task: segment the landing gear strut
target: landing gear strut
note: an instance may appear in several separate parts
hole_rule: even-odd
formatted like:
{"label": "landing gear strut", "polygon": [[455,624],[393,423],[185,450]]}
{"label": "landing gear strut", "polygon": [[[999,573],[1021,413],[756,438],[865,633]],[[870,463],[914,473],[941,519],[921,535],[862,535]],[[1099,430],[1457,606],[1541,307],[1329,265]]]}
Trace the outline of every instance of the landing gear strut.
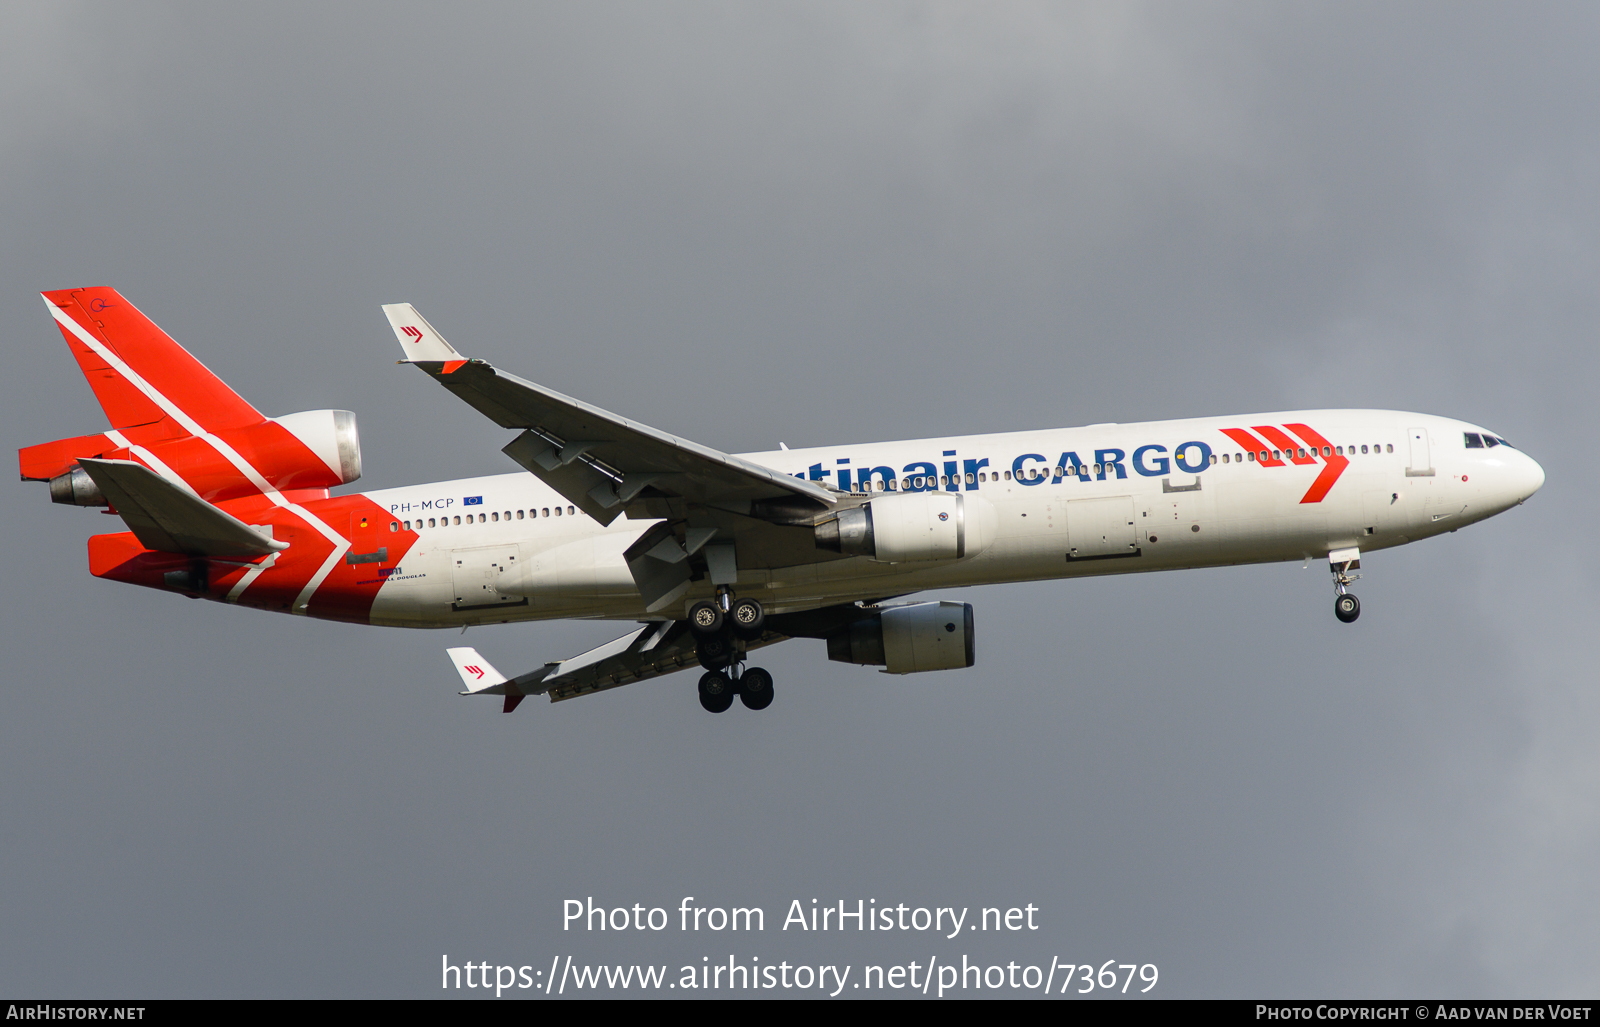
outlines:
{"label": "landing gear strut", "polygon": [[1354,550],[1345,550],[1330,554],[1330,569],[1334,579],[1334,585],[1336,593],[1335,614],[1338,620],[1344,623],[1352,623],[1360,616],[1360,599],[1346,591],[1348,586],[1361,576],[1349,574],[1352,570],[1360,567],[1359,553]]}

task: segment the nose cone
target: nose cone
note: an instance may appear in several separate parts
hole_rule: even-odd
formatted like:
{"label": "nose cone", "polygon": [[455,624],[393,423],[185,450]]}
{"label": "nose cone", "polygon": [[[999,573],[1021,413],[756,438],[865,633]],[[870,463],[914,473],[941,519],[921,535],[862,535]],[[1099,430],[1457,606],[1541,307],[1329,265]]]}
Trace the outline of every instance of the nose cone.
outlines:
{"label": "nose cone", "polygon": [[1529,498],[1541,488],[1545,480],[1545,474],[1542,468],[1534,459],[1519,451],[1513,454],[1514,459],[1509,460],[1505,472],[1507,480],[1505,486],[1514,498],[1514,502],[1520,503]]}

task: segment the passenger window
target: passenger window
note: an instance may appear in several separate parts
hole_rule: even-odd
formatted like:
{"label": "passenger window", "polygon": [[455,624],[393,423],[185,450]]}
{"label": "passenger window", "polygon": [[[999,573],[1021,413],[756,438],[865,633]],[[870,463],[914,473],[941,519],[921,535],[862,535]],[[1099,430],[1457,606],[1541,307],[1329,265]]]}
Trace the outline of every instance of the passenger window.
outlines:
{"label": "passenger window", "polygon": [[389,530],[392,532],[397,532],[399,529],[399,523],[396,521],[391,521],[390,528]]}
{"label": "passenger window", "polygon": [[1010,481],[1012,476],[1010,471],[1004,471],[1004,479]]}
{"label": "passenger window", "polygon": [[1246,454],[1246,456],[1249,462],[1254,462],[1256,459],[1256,455],[1253,451]]}
{"label": "passenger window", "polygon": [[1362,454],[1367,454],[1368,448],[1365,444],[1361,448]]}
{"label": "passenger window", "polygon": [[575,516],[576,512],[575,507],[568,505],[567,512],[569,516]]}
{"label": "passenger window", "polygon": [[972,472],[968,472],[965,476],[966,485],[976,484],[976,474]]}
{"label": "passenger window", "polygon": [[1388,444],[1385,448],[1387,453],[1393,453],[1393,448],[1392,444]]}
{"label": "passenger window", "polygon": [[496,512],[491,514],[491,519],[496,522],[500,521],[499,520],[499,514],[500,513]]}
{"label": "passenger window", "polygon": [[524,519],[525,515],[525,511],[521,509],[515,512],[517,519]]}
{"label": "passenger window", "polygon": [[1210,458],[1210,464],[1215,465],[1218,461],[1218,457],[1213,453]]}
{"label": "passenger window", "polygon": [[409,531],[411,526],[410,521],[408,520],[403,522],[403,526],[405,530]]}
{"label": "passenger window", "polygon": [[1230,463],[1230,454],[1222,454],[1222,463],[1226,464]]}
{"label": "passenger window", "polygon": [[1093,472],[1097,475],[1103,473],[1103,469],[1101,464],[1097,463],[1093,465]]}

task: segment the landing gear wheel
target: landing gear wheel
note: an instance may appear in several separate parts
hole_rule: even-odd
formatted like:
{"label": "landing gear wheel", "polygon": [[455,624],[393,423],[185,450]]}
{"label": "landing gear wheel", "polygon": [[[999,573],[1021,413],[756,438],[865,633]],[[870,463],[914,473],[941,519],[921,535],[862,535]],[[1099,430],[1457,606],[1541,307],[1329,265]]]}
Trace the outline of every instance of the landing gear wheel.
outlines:
{"label": "landing gear wheel", "polygon": [[701,639],[696,646],[696,656],[701,665],[709,671],[720,671],[732,662],[735,654],[733,645],[725,634]]}
{"label": "landing gear wheel", "polygon": [[699,637],[705,638],[719,634],[724,626],[724,613],[718,604],[708,601],[699,601],[690,608],[688,619],[691,630]]}
{"label": "landing gear wheel", "polygon": [[752,667],[746,669],[739,679],[739,695],[746,707],[752,710],[763,710],[771,704],[773,697],[773,680],[770,673],[761,668]]}
{"label": "landing gear wheel", "polygon": [[752,598],[737,599],[732,605],[728,617],[736,633],[747,640],[759,637],[764,627],[765,615],[762,603]]}
{"label": "landing gear wheel", "polygon": [[699,699],[702,706],[707,712],[718,713],[727,711],[734,701],[734,689],[733,682],[721,672],[713,671],[703,675],[699,682]]}
{"label": "landing gear wheel", "polygon": [[1360,614],[1360,602],[1356,596],[1346,593],[1338,596],[1335,605],[1335,613],[1338,620],[1345,623],[1355,622]]}

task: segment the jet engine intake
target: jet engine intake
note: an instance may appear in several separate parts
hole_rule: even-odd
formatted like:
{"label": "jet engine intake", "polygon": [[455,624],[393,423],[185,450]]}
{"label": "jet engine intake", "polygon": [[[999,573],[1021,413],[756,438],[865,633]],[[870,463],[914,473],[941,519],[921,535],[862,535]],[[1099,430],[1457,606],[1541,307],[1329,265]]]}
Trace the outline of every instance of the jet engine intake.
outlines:
{"label": "jet engine intake", "polygon": [[975,663],[973,610],[971,604],[937,601],[880,608],[878,612],[855,621],[826,639],[829,660],[884,667],[886,673],[901,674],[971,667]]}
{"label": "jet engine intake", "polygon": [[994,536],[998,518],[991,503],[979,496],[945,492],[929,492],[904,495],[886,495],[845,511],[814,528],[817,547],[849,556],[863,556],[878,562],[893,563],[959,559],[982,551]]}
{"label": "jet engine intake", "polygon": [[340,483],[347,484],[360,479],[362,472],[362,460],[356,418],[352,412],[344,410],[319,410],[295,413],[271,419],[300,440],[332,470],[340,475]]}

